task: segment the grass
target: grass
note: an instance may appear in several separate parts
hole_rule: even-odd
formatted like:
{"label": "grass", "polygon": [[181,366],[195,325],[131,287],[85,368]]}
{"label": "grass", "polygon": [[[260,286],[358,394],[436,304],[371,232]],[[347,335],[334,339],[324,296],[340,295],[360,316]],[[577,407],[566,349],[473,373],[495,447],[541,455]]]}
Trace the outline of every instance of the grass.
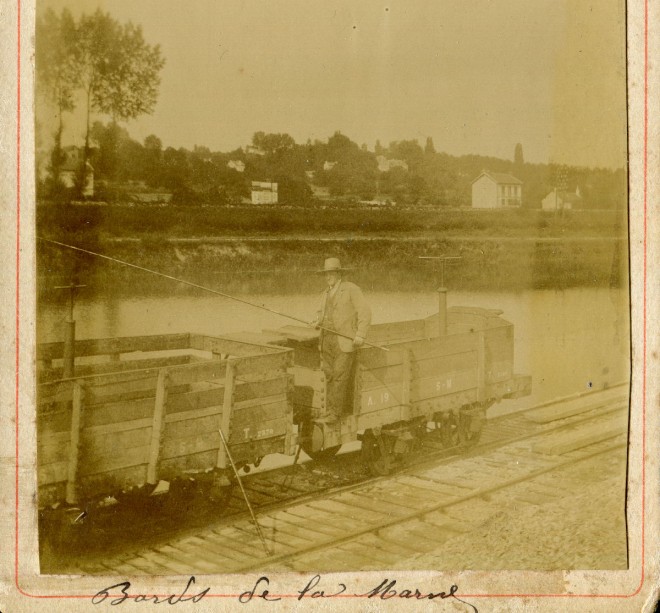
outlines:
{"label": "grass", "polygon": [[324,208],[186,207],[182,206],[152,207],[131,207],[115,205],[40,205],[37,209],[37,229],[51,236],[90,240],[93,236],[119,238],[145,238],[149,236],[155,239],[234,236],[361,235],[415,235],[492,236],[557,237],[573,236],[618,237],[625,234],[625,217],[618,211],[569,211],[560,216],[538,210],[463,210]]}

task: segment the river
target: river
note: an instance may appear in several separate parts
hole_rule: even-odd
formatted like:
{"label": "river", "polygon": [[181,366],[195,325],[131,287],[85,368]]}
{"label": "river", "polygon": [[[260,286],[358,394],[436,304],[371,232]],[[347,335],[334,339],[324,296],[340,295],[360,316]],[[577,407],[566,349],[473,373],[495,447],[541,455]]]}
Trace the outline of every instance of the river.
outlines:
{"label": "river", "polygon": [[[509,409],[524,405],[536,404],[574,393],[595,390],[629,380],[630,360],[628,295],[626,290],[605,288],[580,288],[563,290],[528,290],[517,292],[448,292],[448,306],[474,306],[501,309],[504,317],[515,325],[515,372],[533,375],[533,397],[506,403]],[[155,293],[137,286],[130,298],[125,290],[118,293],[109,288],[95,291],[93,297],[87,296],[84,289],[76,299],[75,312],[77,339],[190,332],[214,335],[245,330],[271,329],[292,323],[283,317],[221,297],[174,286],[171,294]],[[373,284],[367,284],[365,294],[372,307],[374,323],[422,318],[437,310],[437,293],[423,289],[412,291],[373,291]],[[290,292],[291,280],[283,280],[281,293],[259,293],[256,281],[235,296],[307,321],[314,315],[320,295],[307,286],[298,293]],[[66,298],[62,293],[55,301],[39,303],[37,322],[39,342],[62,341],[63,325],[67,313]],[[319,278],[318,291],[322,289],[323,280]]]}

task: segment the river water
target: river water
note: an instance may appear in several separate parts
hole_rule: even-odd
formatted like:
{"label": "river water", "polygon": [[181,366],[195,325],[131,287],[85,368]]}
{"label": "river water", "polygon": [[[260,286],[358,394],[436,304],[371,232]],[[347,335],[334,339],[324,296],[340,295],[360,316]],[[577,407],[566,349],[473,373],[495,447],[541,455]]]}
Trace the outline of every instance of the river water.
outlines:
{"label": "river water", "polygon": [[[533,392],[531,397],[506,403],[508,409],[540,403],[574,393],[595,390],[629,380],[630,363],[628,294],[626,290],[605,288],[581,288],[557,291],[549,290],[530,290],[518,292],[448,292],[448,306],[474,306],[501,309],[504,317],[515,325],[515,372],[533,375]],[[137,285],[132,294],[105,289],[89,297],[82,292],[75,304],[76,333],[78,339],[190,332],[212,335],[248,330],[274,329],[293,322],[271,313],[220,297],[193,291],[180,291],[175,285],[171,294],[153,293]],[[437,294],[432,291],[376,291],[367,288],[365,294],[372,307],[374,323],[422,318],[437,311]],[[299,293],[291,293],[289,279],[282,293],[259,293],[256,283],[236,297],[309,321],[316,311],[320,294],[306,288]],[[55,302],[41,302],[38,309],[38,342],[61,341],[67,312],[65,296]],[[318,293],[324,282],[319,278]]]}

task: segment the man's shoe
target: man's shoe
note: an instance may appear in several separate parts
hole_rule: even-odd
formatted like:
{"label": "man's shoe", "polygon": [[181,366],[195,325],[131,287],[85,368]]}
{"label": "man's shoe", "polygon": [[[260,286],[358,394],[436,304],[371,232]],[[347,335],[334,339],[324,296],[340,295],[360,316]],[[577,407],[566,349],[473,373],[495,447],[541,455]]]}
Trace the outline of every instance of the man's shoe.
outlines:
{"label": "man's shoe", "polygon": [[319,415],[314,421],[320,422],[328,424],[338,421],[339,417],[334,413],[330,412],[326,412],[326,413]]}

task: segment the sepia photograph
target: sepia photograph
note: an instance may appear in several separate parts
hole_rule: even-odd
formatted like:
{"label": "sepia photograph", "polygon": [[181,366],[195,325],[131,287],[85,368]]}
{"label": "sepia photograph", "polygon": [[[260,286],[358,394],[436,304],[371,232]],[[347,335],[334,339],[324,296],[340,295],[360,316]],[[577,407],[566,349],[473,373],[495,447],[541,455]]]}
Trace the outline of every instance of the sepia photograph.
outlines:
{"label": "sepia photograph", "polygon": [[627,565],[625,506],[630,363],[627,224],[625,37],[623,3],[490,1],[450,2],[384,3],[222,3],[170,4],[42,0],[36,8],[37,437],[40,563],[42,572],[162,574],[399,569],[625,569]]}
{"label": "sepia photograph", "polygon": [[[33,217],[34,373],[28,380],[33,392],[34,464],[26,478],[32,493],[37,576],[79,576],[102,590],[87,590],[94,604],[125,598],[133,580],[149,587],[149,577],[176,576],[182,601],[205,597],[206,576],[244,575],[241,602],[267,597],[275,578],[291,572],[307,578],[292,592],[302,598],[343,594],[347,582],[325,579],[340,572],[361,578],[355,597],[451,599],[462,610],[478,610],[451,580],[425,588],[396,584],[395,573],[527,571],[629,571],[640,538],[630,539],[631,483],[641,471],[631,458],[633,347],[627,6],[625,0],[392,0],[273,1],[37,0],[34,7],[34,65],[33,140]],[[549,591],[569,589],[561,580]]]}

